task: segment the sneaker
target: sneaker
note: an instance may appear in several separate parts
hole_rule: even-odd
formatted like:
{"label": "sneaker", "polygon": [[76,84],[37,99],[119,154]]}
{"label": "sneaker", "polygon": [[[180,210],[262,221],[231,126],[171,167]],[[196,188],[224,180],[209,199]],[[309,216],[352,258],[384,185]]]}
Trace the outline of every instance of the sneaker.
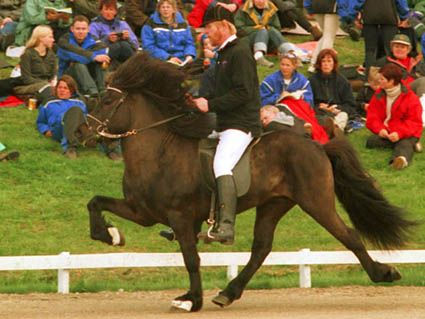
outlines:
{"label": "sneaker", "polygon": [[10,151],[12,152],[4,153],[0,154],[0,161],[4,161],[17,160],[20,154],[18,151]]}
{"label": "sneaker", "polygon": [[270,61],[268,61],[264,56],[260,58],[256,61],[257,63],[257,65],[266,66],[264,67],[272,68],[274,65],[275,64]]}
{"label": "sneaker", "polygon": [[323,34],[319,27],[318,27],[314,25],[313,25],[310,33],[312,34],[314,42],[315,41],[317,41],[321,39],[323,35]]}
{"label": "sneaker", "polygon": [[408,165],[407,159],[403,156],[398,156],[393,160],[392,164],[391,164],[394,169],[399,170],[406,168]]}
{"label": "sneaker", "polygon": [[420,142],[417,142],[414,146],[414,151],[418,153],[421,153],[423,150],[422,146]]}
{"label": "sneaker", "polygon": [[107,154],[108,158],[114,161],[122,161],[123,159],[122,155],[114,151],[111,152]]}
{"label": "sneaker", "polygon": [[70,159],[73,160],[77,158],[77,154],[76,149],[75,147],[71,147],[67,149],[64,153],[65,156]]}

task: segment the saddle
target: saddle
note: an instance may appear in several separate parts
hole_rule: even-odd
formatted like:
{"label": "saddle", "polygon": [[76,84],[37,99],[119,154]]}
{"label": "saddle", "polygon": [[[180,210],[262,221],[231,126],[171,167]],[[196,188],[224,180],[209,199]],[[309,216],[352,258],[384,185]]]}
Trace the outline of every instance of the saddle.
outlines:
{"label": "saddle", "polygon": [[[213,169],[213,161],[217,145],[219,140],[217,139],[210,139],[206,138],[199,141],[198,147],[199,157],[201,168],[201,174],[205,185],[212,193],[216,193],[216,184]],[[248,191],[251,183],[250,154],[253,147],[260,141],[261,137],[260,137],[253,140],[247,148],[239,161],[232,171],[238,197],[245,195]]]}

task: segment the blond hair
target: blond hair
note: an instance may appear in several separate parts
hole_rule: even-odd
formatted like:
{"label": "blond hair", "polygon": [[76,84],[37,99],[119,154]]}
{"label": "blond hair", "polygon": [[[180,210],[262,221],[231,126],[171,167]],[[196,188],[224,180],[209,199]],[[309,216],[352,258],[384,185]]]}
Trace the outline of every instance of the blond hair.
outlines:
{"label": "blond hair", "polygon": [[159,0],[156,7],[156,10],[159,11],[160,6],[165,3],[166,3],[166,2],[170,4],[175,12],[179,11],[178,10],[177,6],[177,2],[174,0]]}
{"label": "blond hair", "polygon": [[40,43],[40,39],[43,37],[47,36],[49,33],[53,33],[52,29],[50,26],[44,25],[40,25],[35,28],[34,29],[30,38],[27,42],[25,48],[27,49],[36,47]]}
{"label": "blond hair", "polygon": [[380,75],[379,70],[381,68],[377,67],[371,66],[369,70],[368,77],[368,83],[371,84],[379,84]]}
{"label": "blond hair", "polygon": [[279,62],[280,62],[284,59],[288,59],[292,64],[292,65],[296,67],[296,68],[302,65],[301,60],[294,52],[290,52],[283,54],[279,54]]}
{"label": "blond hair", "polygon": [[261,106],[260,113],[265,112],[270,112],[275,114],[279,113],[279,109],[276,106],[272,105],[266,105],[262,107]]}

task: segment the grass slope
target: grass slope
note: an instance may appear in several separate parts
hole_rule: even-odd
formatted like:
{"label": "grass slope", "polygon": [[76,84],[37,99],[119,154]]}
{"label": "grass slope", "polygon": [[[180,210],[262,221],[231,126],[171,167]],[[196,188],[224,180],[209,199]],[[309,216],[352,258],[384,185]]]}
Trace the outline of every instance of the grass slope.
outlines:
{"label": "grass slope", "polygon": [[[162,226],[143,228],[107,213],[107,218],[125,233],[127,241],[126,247],[111,247],[89,239],[87,203],[95,194],[118,197],[122,197],[121,184],[123,164],[110,161],[100,152],[92,149],[80,151],[78,160],[70,161],[63,157],[59,144],[45,139],[38,134],[34,124],[38,112],[21,107],[9,109],[0,109],[0,141],[10,149],[18,149],[21,153],[20,161],[0,163],[0,256],[38,255],[57,254],[65,250],[74,253],[137,252],[179,252],[178,245],[164,240],[157,235]],[[350,139],[358,151],[365,166],[378,181],[387,197],[395,204],[406,208],[413,219],[423,220],[425,179],[422,173],[425,169],[425,160],[422,154],[416,155],[412,166],[401,172],[392,171],[386,164],[391,152],[364,149],[365,140],[369,134],[366,129],[350,134]],[[182,268],[148,269],[84,270],[71,272],[71,291],[126,290],[184,288],[189,287],[186,271]],[[273,251],[293,251],[308,247],[313,250],[344,250],[344,247],[299,209],[295,207],[281,222],[277,228]],[[28,272],[0,272],[0,292],[56,291],[56,271],[32,271]],[[359,266],[314,266],[312,270],[313,286],[345,285],[354,284],[369,285],[370,281]],[[297,267],[263,267],[250,283],[251,288],[293,287],[298,285]],[[231,247],[199,244],[199,251],[250,251],[254,218],[254,209],[237,217],[237,242]],[[339,53],[343,64],[360,63],[362,59],[362,42],[354,43],[346,39],[338,38],[335,46]],[[202,268],[204,288],[224,287],[226,283],[225,268]],[[424,285],[425,268],[419,265],[400,266],[405,278],[397,284],[408,285]],[[408,249],[422,249],[425,245],[425,228],[421,224],[414,234]],[[260,66],[259,72],[261,79],[271,71]],[[290,40],[296,42],[306,41],[304,37],[289,36]],[[0,77],[5,77],[11,70],[0,70]],[[344,219],[349,222],[345,212],[339,209]]]}

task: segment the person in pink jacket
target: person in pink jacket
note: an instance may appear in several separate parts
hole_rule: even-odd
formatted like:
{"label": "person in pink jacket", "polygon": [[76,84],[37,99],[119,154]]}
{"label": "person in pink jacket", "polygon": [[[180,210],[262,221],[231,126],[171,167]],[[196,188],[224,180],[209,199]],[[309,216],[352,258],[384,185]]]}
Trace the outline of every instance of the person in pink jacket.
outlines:
{"label": "person in pink jacket", "polygon": [[374,135],[368,138],[366,144],[366,148],[393,148],[393,153],[389,163],[394,168],[399,170],[407,167],[413,157],[415,146],[418,142],[423,130],[422,113],[422,107],[419,99],[413,91],[401,83],[402,75],[402,70],[396,64],[387,64],[380,69],[380,88],[375,94],[370,102],[367,112],[367,117],[366,126]]}

